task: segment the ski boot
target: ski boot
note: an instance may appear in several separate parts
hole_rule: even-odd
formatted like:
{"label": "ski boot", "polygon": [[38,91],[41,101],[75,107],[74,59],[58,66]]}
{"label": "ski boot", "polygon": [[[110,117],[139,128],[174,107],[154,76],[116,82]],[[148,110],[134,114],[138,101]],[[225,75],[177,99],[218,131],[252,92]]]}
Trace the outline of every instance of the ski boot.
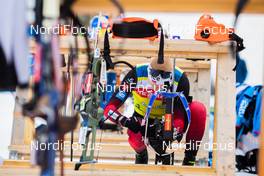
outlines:
{"label": "ski boot", "polygon": [[148,154],[147,149],[144,149],[142,152],[138,153],[136,153],[135,164],[148,164]]}
{"label": "ski boot", "polygon": [[174,163],[174,151],[173,153],[167,154],[157,155],[156,153],[155,162],[156,165],[161,162],[163,166],[164,165],[173,165]]}
{"label": "ski boot", "polygon": [[196,158],[195,156],[187,153],[185,153],[185,155],[184,159],[182,163],[183,166],[194,166]]}

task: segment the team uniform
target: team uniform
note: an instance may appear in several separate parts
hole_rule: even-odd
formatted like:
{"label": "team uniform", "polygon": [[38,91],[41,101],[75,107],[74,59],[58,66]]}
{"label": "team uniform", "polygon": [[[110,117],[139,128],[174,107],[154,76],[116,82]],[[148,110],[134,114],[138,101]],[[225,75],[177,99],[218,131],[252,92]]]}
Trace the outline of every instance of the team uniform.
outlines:
{"label": "team uniform", "polygon": [[[150,69],[150,64],[141,64],[143,65],[138,65],[126,75],[119,89],[114,94],[105,108],[104,113],[104,117],[109,119],[114,122],[121,124],[123,126],[128,128],[128,142],[138,155],[143,155],[137,161],[136,157],[136,163],[147,163],[147,151],[142,136],[142,127],[140,126],[141,122],[145,115],[150,97],[155,91],[165,89],[164,85],[160,86],[154,86],[149,79]],[[169,83],[174,85],[174,92],[182,92],[189,101],[189,106],[191,113],[191,122],[190,122],[186,137],[186,143],[193,145],[199,144],[203,136],[206,122],[206,110],[203,104],[196,101],[192,101],[189,97],[189,80],[183,71],[176,66],[174,73],[174,80]],[[180,100],[174,99],[174,109],[173,126],[177,131],[178,134],[183,134],[187,131],[188,123],[187,116]],[[161,120],[165,113],[165,107],[164,98],[160,95],[155,100],[150,113],[149,120],[150,126],[154,123],[155,119]],[[132,117],[128,118],[122,115],[118,110],[118,109],[126,100],[129,96],[132,96],[134,104],[134,112]],[[166,148],[163,147],[162,141],[152,140],[151,136],[156,135],[151,127],[148,129],[149,137],[149,142],[152,147],[157,153],[162,154],[166,153]],[[192,160],[194,160],[198,150],[198,146],[190,150],[185,150],[185,156]],[[183,135],[179,135],[178,141],[180,141]]]}

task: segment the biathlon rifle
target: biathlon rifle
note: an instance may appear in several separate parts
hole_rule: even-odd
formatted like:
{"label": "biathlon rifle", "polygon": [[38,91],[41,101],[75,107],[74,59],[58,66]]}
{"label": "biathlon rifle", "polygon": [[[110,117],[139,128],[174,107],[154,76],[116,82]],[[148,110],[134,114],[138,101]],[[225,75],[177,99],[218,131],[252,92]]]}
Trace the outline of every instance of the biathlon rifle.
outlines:
{"label": "biathlon rifle", "polygon": [[[34,93],[31,101],[23,105],[23,114],[32,118],[41,117],[47,121],[48,129],[46,136],[46,144],[53,144],[57,142],[63,146],[63,135],[76,127],[77,121],[77,116],[67,117],[59,112],[64,104],[63,99],[64,101],[63,95],[67,93],[67,84],[64,84],[61,72],[61,60],[58,36],[54,34],[46,34],[44,35],[36,34],[36,53],[34,69],[35,70],[33,78],[33,87]],[[59,11],[59,3],[60,2],[38,0],[36,2],[36,24],[40,27],[53,27],[58,19],[57,13],[51,13],[46,9],[55,4],[58,8],[53,8]],[[47,175],[54,176],[54,169],[56,153],[55,148],[41,152],[45,152],[42,159],[38,157],[41,155],[37,155],[37,161],[41,168],[41,175]],[[63,176],[63,150],[60,146],[61,174]]]}

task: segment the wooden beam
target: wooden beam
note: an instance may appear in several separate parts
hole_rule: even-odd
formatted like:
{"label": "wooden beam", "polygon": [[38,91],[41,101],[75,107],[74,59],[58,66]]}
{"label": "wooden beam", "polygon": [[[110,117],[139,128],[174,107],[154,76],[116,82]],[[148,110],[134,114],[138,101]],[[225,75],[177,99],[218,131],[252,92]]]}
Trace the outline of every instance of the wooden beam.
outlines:
{"label": "wooden beam", "polygon": [[[184,166],[185,167],[180,166],[176,166],[154,165],[147,165],[123,164],[117,163],[119,164],[109,163],[98,163],[94,164],[89,164],[83,165],[80,169],[80,171],[86,171],[89,176],[90,171],[91,172],[100,171],[107,171],[111,173],[115,171],[119,171],[120,173],[129,171],[131,173],[135,173],[155,174],[159,174],[157,175],[164,174],[170,174],[174,173],[176,175],[191,175],[195,174],[196,175],[203,176],[216,175],[214,170],[212,168],[206,167],[199,167],[201,168],[196,167]],[[6,168],[10,167],[15,168],[32,168],[31,164],[27,161],[8,160],[4,160],[2,168]],[[69,162],[65,162],[64,166],[66,170],[67,169],[73,169],[75,163]],[[60,163],[56,163],[56,168],[58,168],[59,164]],[[78,173],[77,171],[76,174]]]}
{"label": "wooden beam", "polygon": [[235,74],[232,70],[235,64],[235,61],[230,54],[219,54],[217,61],[216,77],[215,96],[214,134],[213,157],[213,168],[215,168],[218,176],[227,175],[235,175],[235,114]]}
{"label": "wooden beam", "polygon": [[[201,1],[193,0],[162,0],[164,1],[156,0],[149,1],[135,0],[121,0],[120,2],[124,8],[125,12],[134,12],[132,11],[139,12],[196,12],[200,13],[209,12],[215,13],[220,12],[230,13],[234,13],[235,8],[236,6],[237,0],[199,0]],[[113,14],[115,16],[118,12],[116,7],[108,0],[78,0],[74,5],[73,9],[76,13],[81,15],[90,14],[98,14],[99,11],[109,14]],[[264,13],[264,2],[261,0],[251,0],[246,7],[244,12],[249,13]]]}
{"label": "wooden beam", "polygon": [[25,140],[25,138],[27,135],[26,133],[27,131],[25,127],[26,127],[26,123],[28,122],[22,114],[22,108],[20,104],[16,101],[14,111],[14,116],[12,128],[11,145],[24,144]]}
{"label": "wooden beam", "polygon": [[[206,42],[201,41],[189,40],[165,40],[164,51],[164,56],[168,58],[180,58],[209,59],[217,59],[217,53],[229,53],[229,48],[230,42],[225,42],[217,44],[211,45]],[[129,56],[154,57],[158,57],[159,42],[158,40],[152,41],[135,39],[131,40],[127,39],[112,39],[108,42],[110,42],[111,56]],[[101,40],[98,47],[103,48],[103,43]]]}
{"label": "wooden beam", "polygon": [[[231,42],[224,42],[216,44],[210,44],[207,42],[192,40],[167,40],[166,38],[164,48],[164,57],[178,58],[207,59],[217,59],[217,53],[228,53],[230,49],[229,46]],[[159,40],[151,41],[139,39],[110,39],[109,42],[110,42],[111,56],[122,56],[145,57],[157,57],[158,55],[159,44]],[[65,36],[60,36],[60,47],[61,53],[65,54],[69,53],[69,37]],[[86,46],[83,38],[78,37],[78,42],[79,52],[86,52]],[[34,41],[30,41],[31,52],[35,53],[35,45]],[[104,43],[101,39],[99,42],[99,48],[103,49]]]}
{"label": "wooden beam", "polygon": [[[210,61],[204,60],[191,60],[181,59],[177,59],[176,62],[177,67],[181,68],[182,69],[186,72],[196,72],[196,74],[199,70],[200,69],[204,69],[209,70],[210,68]],[[131,64],[131,65],[136,66],[137,64],[150,63],[150,58],[142,57],[121,56],[120,56],[116,56],[112,57],[112,59],[113,62],[122,61],[126,61]],[[85,72],[87,68],[88,59],[87,59],[86,55],[82,54],[80,54],[78,60],[78,70],[81,72]],[[120,65],[116,65],[118,66],[114,69],[123,69],[128,66],[121,64]],[[65,72],[68,70],[66,69],[68,68],[64,67],[61,69]]]}
{"label": "wooden beam", "polygon": [[[182,69],[210,69],[210,61],[204,60],[196,61],[198,60],[192,60],[180,59],[176,59],[176,65]],[[128,61],[131,65],[136,66],[138,64],[146,63],[150,63],[150,58],[142,57],[131,57],[133,56],[127,57],[121,56],[119,57],[117,56],[112,58],[113,62],[122,61]],[[122,66],[121,64],[120,67]]]}
{"label": "wooden beam", "polygon": [[[133,176],[137,175],[144,176],[151,176],[155,175],[164,176],[171,176],[180,175],[174,172],[167,172],[169,171],[163,172],[161,171],[157,173],[158,172],[147,172],[139,171],[131,172],[128,170],[120,170],[122,171],[116,170],[101,169],[95,170],[83,170],[76,171],[71,168],[69,169],[65,169],[64,174],[67,176],[77,176],[75,175],[82,176],[88,176],[86,175],[93,176],[109,176],[118,175]],[[1,168],[0,166],[0,175],[7,176],[5,175],[19,176],[23,175],[24,176],[33,176],[40,175],[40,171],[39,168],[33,167],[35,168],[27,168],[23,169],[19,168]],[[199,176],[207,176],[212,175],[214,174],[210,174],[200,173],[194,175]],[[55,176],[60,175],[60,170],[58,167],[55,171]],[[184,174],[184,176],[193,176],[194,174],[195,173],[192,173],[188,174]]]}

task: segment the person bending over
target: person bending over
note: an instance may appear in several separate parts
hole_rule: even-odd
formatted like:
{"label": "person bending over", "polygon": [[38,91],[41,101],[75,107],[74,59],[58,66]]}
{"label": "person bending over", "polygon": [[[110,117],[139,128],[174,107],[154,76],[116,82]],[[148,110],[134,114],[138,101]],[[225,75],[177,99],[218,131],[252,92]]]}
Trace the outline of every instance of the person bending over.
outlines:
{"label": "person bending over", "polygon": [[[192,101],[189,97],[189,90],[190,88],[189,81],[185,73],[177,67],[174,68],[174,80],[171,72],[173,67],[173,65],[170,59],[165,59],[164,64],[157,64],[157,58],[152,58],[151,63],[138,65],[125,76],[121,84],[119,89],[117,89],[106,106],[104,112],[104,118],[128,128],[127,133],[129,137],[128,141],[131,146],[136,152],[135,163],[138,164],[148,164],[148,157],[147,148],[143,141],[144,131],[145,127],[140,126],[145,115],[151,94],[158,90],[165,87],[164,85],[169,84],[170,87],[174,83],[174,88],[173,92],[183,92],[188,101],[191,114],[191,119],[190,124],[188,124],[187,115],[181,101],[176,98],[174,100],[174,106],[173,127],[177,132],[178,136],[176,140],[180,142],[184,133],[186,133],[186,144],[185,155],[182,165],[194,165],[200,142],[204,134],[206,119],[206,109],[204,105],[197,101]],[[163,141],[152,140],[151,136],[155,135],[154,129],[150,127],[154,124],[156,118],[160,121],[165,114],[165,105],[163,96],[158,96],[152,107],[149,118],[149,122],[148,135],[150,135],[149,139],[149,143],[156,152],[160,154],[166,154],[166,149],[163,144]],[[119,112],[118,109],[126,100],[131,94],[133,98],[134,110],[132,117],[126,117]],[[163,164],[169,164],[169,158],[163,158]]]}

